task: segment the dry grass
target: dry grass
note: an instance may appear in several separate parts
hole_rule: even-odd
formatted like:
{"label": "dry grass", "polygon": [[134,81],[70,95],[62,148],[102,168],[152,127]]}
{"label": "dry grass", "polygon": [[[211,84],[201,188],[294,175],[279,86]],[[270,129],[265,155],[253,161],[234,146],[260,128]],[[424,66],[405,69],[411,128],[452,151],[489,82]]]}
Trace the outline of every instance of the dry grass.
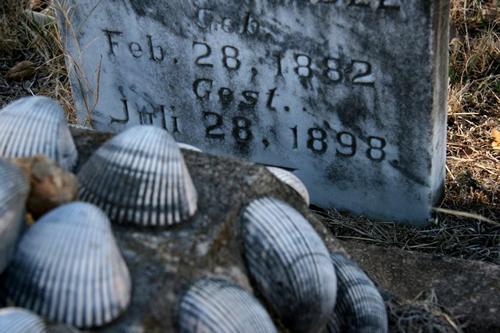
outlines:
{"label": "dry grass", "polygon": [[[60,36],[55,22],[43,26],[36,23],[23,11],[29,7],[27,1],[9,0],[1,0],[0,9],[0,106],[21,96],[32,95],[42,95],[54,97],[64,106],[70,119],[74,119],[73,104]],[[28,60],[34,63],[36,67],[35,76],[20,82],[6,80],[5,74],[11,67],[23,60]],[[52,12],[48,10],[42,13],[52,17]]]}
{"label": "dry grass", "polygon": [[500,10],[495,0],[486,1],[454,0],[452,4],[452,19],[455,35],[450,44],[450,100],[448,159],[448,185],[445,206],[449,208],[477,212],[491,219],[498,219],[499,215],[498,201],[500,181],[500,151],[492,148],[492,133],[495,128],[500,129]]}
{"label": "dry grass", "polygon": [[[492,130],[500,127],[500,19],[497,0],[480,1],[474,0],[451,0],[452,36],[450,47],[450,83],[447,179],[446,196],[441,208],[453,211],[462,211],[472,214],[479,214],[490,220],[498,221],[500,214],[498,201],[500,181],[500,151],[492,148]],[[55,25],[40,27],[30,22],[21,11],[28,6],[23,1],[3,0],[0,6],[0,106],[21,95],[40,94],[54,97],[63,103],[71,119],[74,114],[61,42]],[[380,223],[358,217],[354,218],[331,211],[321,213],[337,237],[346,239],[353,238],[388,246],[395,246],[406,249],[446,254],[452,256],[500,263],[500,227],[472,218],[438,213],[434,224],[424,229],[420,229],[388,223]],[[4,75],[11,67],[22,60],[30,60],[37,65],[35,77],[21,82],[6,81]]]}
{"label": "dry grass", "polygon": [[453,317],[446,309],[440,306],[435,292],[432,289],[429,293],[421,295],[411,302],[403,303],[393,298],[389,298],[386,302],[387,311],[389,316],[390,333],[462,333],[467,324],[461,322],[460,318]]}

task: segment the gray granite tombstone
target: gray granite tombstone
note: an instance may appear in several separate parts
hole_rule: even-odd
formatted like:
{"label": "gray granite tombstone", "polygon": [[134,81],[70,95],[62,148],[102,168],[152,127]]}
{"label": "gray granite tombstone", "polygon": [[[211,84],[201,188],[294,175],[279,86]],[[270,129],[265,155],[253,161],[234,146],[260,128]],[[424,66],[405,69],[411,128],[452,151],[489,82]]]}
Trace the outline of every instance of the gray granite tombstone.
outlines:
{"label": "gray granite tombstone", "polygon": [[291,170],[307,184],[314,204],[402,222],[423,223],[431,217],[431,209],[442,196],[445,156],[447,82],[448,0],[179,0],[160,1],[146,0],[59,0],[60,25],[68,55],[67,59],[79,121],[100,130],[116,132],[138,124],[152,124],[166,128],[178,141],[191,144],[211,153],[234,156]]}

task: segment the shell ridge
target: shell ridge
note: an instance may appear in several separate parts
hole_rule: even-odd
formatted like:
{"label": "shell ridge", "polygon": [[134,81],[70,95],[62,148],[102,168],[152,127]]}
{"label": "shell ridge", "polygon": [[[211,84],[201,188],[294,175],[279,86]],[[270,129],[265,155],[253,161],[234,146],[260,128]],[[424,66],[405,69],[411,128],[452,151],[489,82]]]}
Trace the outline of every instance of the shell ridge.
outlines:
{"label": "shell ridge", "polygon": [[[100,323],[105,323],[111,321],[114,316],[114,304],[112,304],[111,299],[112,297],[116,297],[116,295],[111,296],[112,292],[112,287],[110,283],[106,283],[106,281],[115,281],[114,277],[112,273],[113,267],[115,264],[113,261],[110,265],[106,265],[102,256],[98,266],[99,268],[98,282],[99,280],[99,290],[95,292],[100,295],[99,308],[96,312],[96,314]],[[110,247],[109,252],[112,253],[114,252],[110,241],[109,244],[107,238],[103,241]],[[110,257],[115,257],[114,254],[110,254]]]}
{"label": "shell ridge", "polygon": [[[299,277],[306,277],[309,272],[314,271],[314,279],[310,279],[306,280],[314,284],[307,289],[296,286],[296,292],[300,295],[300,299],[306,298],[303,292],[320,291],[320,275],[318,268],[319,263],[316,256],[313,256],[315,252],[308,241],[308,237],[317,237],[318,241],[315,245],[322,248],[320,249],[325,253],[324,257],[327,258],[328,251],[315,232],[309,223],[300,223],[303,225],[298,226],[298,221],[302,221],[304,218],[299,214],[294,211],[291,211],[288,217],[283,207],[274,202],[275,209],[279,211],[281,216],[286,217],[294,231],[293,235],[297,235],[290,239],[294,243],[290,243],[290,245],[300,243],[305,248],[306,252],[292,259],[288,264],[290,268],[299,269]],[[304,261],[303,258],[308,258],[311,260]],[[330,265],[332,262],[328,261]],[[320,254],[317,251],[316,254]]]}
{"label": "shell ridge", "polygon": [[[77,237],[76,233],[72,233],[70,228],[64,227],[64,231],[68,231],[63,234],[57,235],[59,237],[66,237],[73,245],[69,250],[57,258],[58,264],[53,263],[53,265],[61,267],[57,272],[57,276],[56,281],[60,281],[61,291],[57,296],[52,297],[55,301],[50,317],[57,318],[60,322],[67,316],[66,311],[68,310],[65,291],[73,288],[71,281],[71,273],[74,263],[75,251],[79,248],[82,237]],[[71,216],[68,216],[68,221],[59,221],[62,223],[71,223]],[[61,246],[58,241],[58,247]]]}
{"label": "shell ridge", "polygon": [[[137,187],[133,189],[134,193],[128,197],[127,206],[131,208],[129,208],[128,220],[131,221],[136,220],[138,208],[139,210],[143,202],[139,198],[141,190],[142,182],[139,175],[141,175],[141,170],[139,169],[142,164],[143,159],[141,154],[137,153],[145,146],[144,142],[150,138],[149,133],[145,133],[145,135],[140,138],[137,150],[130,153],[131,159],[127,164],[131,166],[132,173],[131,174],[131,179],[138,179],[139,183]],[[144,225],[145,223],[144,221],[138,220],[138,223]]]}
{"label": "shell ridge", "polygon": [[[252,206],[247,209],[258,224],[255,226],[249,225],[253,229],[248,229],[248,233],[255,234],[253,241],[249,239],[248,247],[246,247],[246,253],[255,253],[254,258],[252,265],[256,271],[254,273],[262,285],[263,282],[269,289],[274,284],[278,283],[280,289],[288,289],[288,293],[277,293],[274,302],[288,304],[292,300],[283,299],[288,295],[294,295],[296,292],[296,286],[293,282],[292,272],[288,269],[288,263],[292,260],[285,250],[285,254],[279,252],[276,247],[266,248],[262,245],[261,239],[268,239],[270,244],[279,244],[283,243],[279,240],[280,230],[273,230],[273,224],[264,222],[266,217],[258,207]],[[267,281],[265,277],[269,271],[272,271],[271,267],[274,267],[275,272],[280,274],[271,274],[271,281]],[[287,281],[282,281],[278,276],[282,277],[285,276]],[[258,260],[263,257],[267,260]],[[269,260],[272,260],[274,264],[269,263]],[[259,254],[255,252],[259,248]]]}
{"label": "shell ridge", "polygon": [[[175,207],[181,207],[184,209],[182,198],[180,197],[180,193],[186,193],[184,192],[180,192],[182,188],[182,182],[180,177],[173,177],[174,182],[173,186],[174,192],[173,190],[174,198],[173,205],[171,209],[174,213],[175,217],[175,220],[180,220],[184,214],[182,213],[181,209],[175,209]],[[170,169],[173,170],[173,174],[180,175],[182,171],[181,166],[178,159],[172,156],[172,160],[170,165]],[[176,148],[178,150],[177,153],[180,154],[180,150],[176,147],[170,150],[173,152]]]}
{"label": "shell ridge", "polygon": [[[134,153],[133,156],[134,160],[137,164],[134,168],[135,173],[134,179],[137,179],[138,184],[137,185],[136,197],[134,199],[134,203],[131,203],[131,206],[135,208],[134,212],[133,219],[139,221],[140,224],[146,225],[147,221],[143,220],[142,213],[144,209],[144,200],[145,190],[147,179],[147,166],[149,154]],[[151,136],[151,132],[147,132],[141,140],[140,139],[141,143],[137,151],[138,152],[142,152],[146,148]]]}
{"label": "shell ridge", "polygon": [[[23,268],[22,262],[16,261],[14,256],[12,263],[9,267],[7,277],[7,281],[13,280],[17,287],[15,288],[14,292],[10,295],[13,299],[16,304],[21,303],[21,296],[23,292],[26,295],[28,295],[32,292],[29,281],[34,278],[38,278],[41,273],[41,270],[36,270],[36,267],[30,270],[28,270],[28,274],[19,274],[18,272]],[[16,251],[21,251],[22,257],[30,259],[30,254],[25,251],[21,250]],[[40,250],[39,252],[34,254],[42,257],[42,253]],[[21,242],[25,241],[25,237],[21,238]],[[13,279],[9,278],[13,275]],[[45,249],[41,248],[42,252],[44,250]],[[31,306],[36,306],[36,302],[35,304]]]}
{"label": "shell ridge", "polygon": [[388,332],[388,321],[384,301],[374,284],[357,264],[340,252],[331,252],[331,258],[332,262],[336,268],[339,284],[339,297],[341,297],[328,325],[329,332],[335,332],[338,326],[343,329],[365,331]]}
{"label": "shell ridge", "polygon": [[255,297],[239,286],[230,282],[216,278],[203,278],[192,285],[185,295],[181,298],[179,306],[178,321],[181,332],[240,332],[247,333],[261,332],[266,333],[270,332],[274,333],[276,330],[269,315]]}
{"label": "shell ridge", "polygon": [[[91,183],[88,184],[88,190],[94,197],[92,201],[93,203],[97,203],[100,201],[104,201],[103,210],[110,215],[109,202],[114,199],[113,192],[115,190],[120,193],[119,189],[123,186],[119,184],[125,183],[126,179],[120,182],[117,176],[119,174],[120,164],[120,151],[117,149],[112,149],[106,146],[101,148],[91,157],[91,161],[86,170],[94,170],[94,172],[104,175],[103,179],[96,174],[93,175]],[[116,161],[111,163],[99,163],[99,161],[109,161],[107,160]],[[78,178],[84,180],[88,177],[84,175],[83,177]]]}
{"label": "shell ridge", "polygon": [[[313,269],[315,273],[314,279],[309,281],[314,283],[311,290],[322,291],[321,286],[322,284],[320,280],[322,275],[318,270],[319,267],[326,264],[332,265],[328,255],[328,251],[326,247],[310,224],[306,221],[302,215],[295,211],[291,211],[289,218],[291,227],[295,229],[295,233],[300,237],[293,239],[294,243],[298,243],[298,241],[307,249],[307,253],[311,260],[302,262],[303,269],[300,273],[309,272]],[[281,211],[281,214],[286,215],[286,213],[283,206],[276,205],[276,208]],[[317,241],[312,243],[307,240],[311,239],[316,238]],[[325,258],[327,262],[320,261],[321,257]],[[304,221],[303,226],[299,225],[299,221]],[[293,267],[298,267],[292,263]],[[319,253],[325,253],[322,255]],[[311,254],[317,254],[314,256]],[[292,216],[294,214],[297,216]]]}
{"label": "shell ridge", "polygon": [[[146,173],[143,199],[144,197],[144,203],[141,209],[141,212],[143,216],[144,225],[158,226],[158,222],[157,220],[159,209],[156,205],[155,198],[156,194],[155,190],[157,186],[157,175],[162,174],[159,165],[159,159],[154,156],[162,156],[159,141],[150,139],[153,143],[152,143],[150,148],[151,154],[146,160]],[[148,144],[146,143],[143,149],[147,149]]]}
{"label": "shell ridge", "polygon": [[[159,196],[159,180],[155,175],[159,173],[160,165],[159,159],[155,159],[151,158],[151,163],[150,165],[151,171],[148,177],[150,184],[148,187],[147,206],[149,207],[147,217],[151,225],[155,226],[159,225],[160,208],[160,204],[156,201]],[[160,146],[158,142],[155,142],[154,149],[155,154],[153,155],[158,155],[160,152]]]}
{"label": "shell ridge", "polygon": [[[50,297],[50,290],[51,284],[50,279],[53,277],[55,266],[50,264],[54,259],[41,254],[40,261],[35,261],[34,258],[37,257],[37,252],[48,251],[53,252],[56,247],[57,249],[58,239],[52,235],[49,237],[54,237],[52,242],[43,245],[43,247],[38,244],[42,235],[47,235],[39,223],[43,221],[38,221],[30,230],[31,232],[25,235],[32,245],[29,255],[31,258],[31,264],[35,269],[41,273],[40,278],[41,283],[37,287],[32,276],[29,279],[30,289],[31,293],[26,293],[25,299],[21,301],[23,306],[27,302],[30,309],[40,313],[44,316],[48,316],[51,304],[48,300]],[[22,248],[27,248],[24,243]],[[38,307],[34,308],[36,303]],[[44,269],[44,267],[48,267],[48,269]]]}
{"label": "shell ridge", "polygon": [[[173,180],[173,172],[171,172],[170,168],[170,164],[171,163],[167,162],[167,195],[166,214],[167,225],[171,225],[174,223],[175,219],[173,215],[171,207],[173,206],[173,196],[174,186],[172,186]],[[167,153],[167,161],[170,161],[171,157],[170,156],[172,152],[169,150]]]}
{"label": "shell ridge", "polygon": [[229,327],[231,320],[225,317],[224,314],[227,310],[223,304],[219,304],[222,302],[216,302],[209,299],[209,293],[204,293],[198,290],[198,294],[196,299],[197,307],[204,307],[208,309],[206,316],[203,319],[206,321],[210,321],[211,323],[212,330],[216,331],[216,327],[218,326]]}
{"label": "shell ridge", "polygon": [[[187,213],[187,217],[191,216],[195,213],[198,200],[197,191],[193,190],[195,187],[193,181],[191,177],[185,177],[183,181],[184,188],[186,193],[188,194],[187,200],[188,206],[186,209]],[[182,173],[189,174],[189,171],[186,164],[184,160],[183,159],[180,161],[181,165]]]}
{"label": "shell ridge", "polygon": [[9,307],[11,308],[6,308],[0,309],[0,331],[8,333],[45,333],[46,331],[45,325],[41,318],[37,316],[29,311],[21,308]]}

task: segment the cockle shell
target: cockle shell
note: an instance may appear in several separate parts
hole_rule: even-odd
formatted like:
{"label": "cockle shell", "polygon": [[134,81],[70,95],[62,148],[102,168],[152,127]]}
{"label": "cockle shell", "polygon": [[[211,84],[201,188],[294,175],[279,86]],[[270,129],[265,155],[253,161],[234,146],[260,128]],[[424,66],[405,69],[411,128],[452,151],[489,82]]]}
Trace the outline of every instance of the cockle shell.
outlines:
{"label": "cockle shell", "polygon": [[65,118],[64,112],[60,105],[55,101],[47,97],[38,96],[22,98],[4,107],[0,112],[0,156],[8,158],[31,157],[38,155],[44,155],[53,160],[63,169],[70,170],[76,163],[78,155],[75,145]]}
{"label": "cockle shell", "polygon": [[331,259],[337,273],[338,293],[338,297],[334,312],[327,327],[329,333],[353,332],[368,333],[376,332],[381,333],[388,332],[388,319],[384,302],[382,297],[373,283],[363,271],[351,260],[342,253],[338,252],[331,252]]}
{"label": "cockle shell", "polygon": [[193,333],[197,332],[212,333],[231,333],[235,332],[244,333],[272,333],[277,331],[270,317],[262,305],[250,294],[240,287],[228,281],[222,279],[208,278],[203,278],[190,287],[190,288],[180,301],[178,309],[178,324],[180,333]]}
{"label": "cockle shell", "polygon": [[0,309],[0,332],[11,333],[43,333],[47,332],[45,324],[41,318],[29,311],[25,309],[19,308],[14,308],[6,308]]}
{"label": "cockle shell", "polygon": [[110,322],[121,314],[129,304],[131,293],[130,275],[112,234],[109,220],[99,208],[86,203],[77,202],[61,206],[45,215],[25,233],[18,246],[12,262],[7,271],[6,286],[8,296],[19,306],[29,309],[50,320],[81,328],[98,327]]}
{"label": "cockle shell", "polygon": [[7,266],[13,254],[18,237],[23,225],[24,217],[25,205],[29,191],[29,187],[28,182],[20,169],[6,160],[0,159],[0,273],[2,273]]}
{"label": "cockle shell", "polygon": [[254,201],[244,210],[242,220],[244,252],[249,272],[261,294],[280,316],[285,325],[293,331],[302,332],[315,332],[325,326],[334,308],[336,297],[336,275],[327,248],[319,236],[307,220],[299,213],[288,205],[274,198],[263,198]]}
{"label": "cockle shell", "polygon": [[129,129],[108,141],[94,153],[78,174],[80,185],[80,199],[96,204],[104,210],[113,222],[122,223],[131,223],[146,226],[161,226],[177,224],[186,220],[193,216],[197,208],[197,194],[181,153],[176,143],[170,135],[163,129],[151,126],[138,126]]}
{"label": "cockle shell", "polygon": [[277,178],[284,183],[289,186],[293,189],[303,198],[307,205],[310,205],[310,196],[306,186],[299,178],[292,173],[288,171],[281,168],[273,167],[267,167],[268,171],[269,171]]}
{"label": "cockle shell", "polygon": [[184,143],[177,142],[180,149],[188,150],[202,153],[202,150],[194,146]]}

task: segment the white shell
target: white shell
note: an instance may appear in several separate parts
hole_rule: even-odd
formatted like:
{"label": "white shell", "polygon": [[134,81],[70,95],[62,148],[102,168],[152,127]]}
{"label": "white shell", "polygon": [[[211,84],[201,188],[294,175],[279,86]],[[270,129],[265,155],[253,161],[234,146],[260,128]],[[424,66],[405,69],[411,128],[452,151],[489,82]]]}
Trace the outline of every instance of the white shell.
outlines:
{"label": "white shell", "polygon": [[382,297],[373,283],[363,271],[351,260],[342,253],[332,252],[331,259],[337,273],[338,289],[338,297],[334,312],[327,327],[328,333],[356,332],[371,332],[384,333],[388,332],[388,318],[383,298]]}
{"label": "white shell", "polygon": [[24,176],[19,168],[5,160],[0,159],[0,274],[6,268],[13,254],[18,237],[23,225],[25,208],[25,204],[29,191],[29,186],[27,180]]}
{"label": "white shell", "polygon": [[94,153],[78,174],[80,185],[80,198],[85,201],[93,203],[102,208],[114,223],[129,223],[146,226],[162,226],[178,224],[188,219],[195,214],[197,207],[197,194],[181,153],[176,143],[170,135],[163,129],[151,126],[138,126],[129,129],[108,141]]}
{"label": "white shell", "polygon": [[202,153],[202,150],[194,146],[184,143],[177,142],[180,149],[188,150]]}
{"label": "white shell", "polygon": [[22,98],[4,107],[0,112],[0,156],[8,158],[31,157],[38,155],[44,155],[53,160],[62,168],[70,171],[76,163],[78,155],[75,145],[65,118],[64,112],[60,105],[55,101],[47,97],[38,96]]}
{"label": "white shell", "polygon": [[45,324],[41,318],[29,311],[21,308],[4,308],[0,310],[0,332],[11,333],[43,333],[47,332]]}
{"label": "white shell", "polygon": [[244,251],[248,269],[262,295],[280,316],[285,325],[292,331],[303,332],[316,332],[325,326],[334,308],[337,288],[335,271],[330,259],[329,253],[322,240],[307,220],[299,213],[288,205],[274,198],[264,198],[253,201],[244,211],[242,219]]}
{"label": "white shell", "polygon": [[270,317],[262,305],[250,294],[240,287],[226,280],[210,278],[204,278],[195,283],[182,298],[179,305],[178,322],[179,332],[184,333],[193,333],[197,332],[214,333],[231,333],[235,332],[244,333],[273,333],[277,331]]}
{"label": "white shell", "polygon": [[119,316],[129,304],[131,293],[131,284],[128,270],[113,237],[109,221],[101,210],[90,204],[76,202],[59,207],[45,215],[25,233],[18,246],[12,262],[7,271],[6,286],[8,295],[16,305],[29,309],[50,320],[81,328],[88,328],[101,326],[110,322]]}
{"label": "white shell", "polygon": [[288,171],[281,168],[273,167],[267,167],[268,171],[269,171],[277,178],[284,183],[289,186],[293,189],[303,198],[307,205],[310,205],[310,196],[306,186],[299,178],[292,173]]}

